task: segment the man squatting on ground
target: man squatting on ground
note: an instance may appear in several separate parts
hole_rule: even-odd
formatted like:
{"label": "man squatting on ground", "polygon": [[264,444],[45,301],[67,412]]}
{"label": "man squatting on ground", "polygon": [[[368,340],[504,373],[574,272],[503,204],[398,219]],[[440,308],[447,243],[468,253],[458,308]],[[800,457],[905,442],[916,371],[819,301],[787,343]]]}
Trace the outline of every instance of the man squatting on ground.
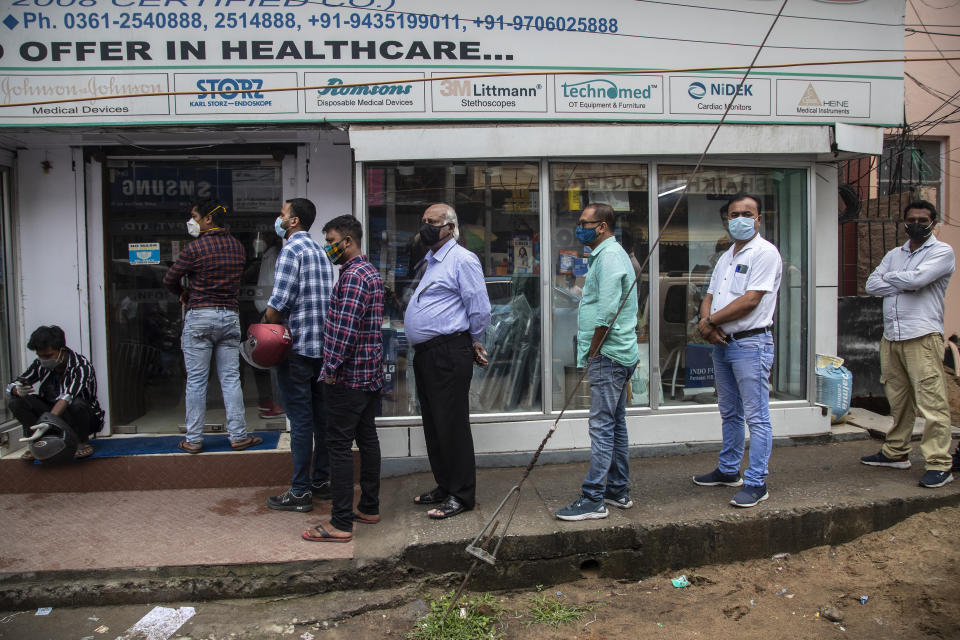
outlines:
{"label": "man squatting on ground", "polygon": [[[776,247],[760,235],[762,220],[760,198],[739,192],[728,201],[724,217],[728,232],[735,243],[718,259],[708,290],[701,304],[697,329],[704,338],[714,345],[713,355],[715,376],[722,424],[722,444],[717,469],[707,474],[695,476],[693,480],[697,485],[743,487],[730,502],[737,507],[752,507],[769,498],[766,481],[772,445],[772,429],[769,410],[769,380],[774,357],[774,348],[771,330],[782,271],[781,257]],[[740,468],[745,447],[744,422],[750,433],[750,463],[742,478]]]}
{"label": "man squatting on ground", "polygon": [[[163,278],[163,283],[187,309],[181,339],[187,377],[185,393],[186,421],[186,437],[177,447],[186,453],[195,454],[202,452],[208,384],[211,358],[215,357],[226,413],[227,429],[232,449],[241,450],[260,444],[263,439],[247,434],[244,403],[239,373],[239,348],[241,333],[238,311],[238,299],[245,252],[241,243],[225,229],[227,210],[220,202],[208,199],[196,203],[187,222],[188,233],[197,239],[186,245]],[[181,281],[185,275],[188,279],[187,289],[182,286]]]}
{"label": "man squatting on ground", "polygon": [[291,353],[276,369],[282,405],[290,423],[291,448],[293,471],[290,489],[285,493],[266,499],[271,509],[310,512],[313,507],[313,498],[330,499],[329,465],[322,379],[324,324],[334,280],[333,268],[322,249],[309,232],[316,218],[316,207],[309,199],[295,198],[285,202],[274,224],[276,234],[286,240],[276,262],[273,291],[264,316],[265,323],[287,325],[293,339]]}
{"label": "man squatting on ground", "polygon": [[578,366],[586,366],[591,392],[589,427],[591,442],[590,465],[578,498],[554,514],[559,520],[575,521],[608,517],[605,503],[624,509],[634,505],[630,497],[628,436],[625,417],[628,383],[640,359],[636,331],[638,311],[636,276],[631,260],[614,236],[615,216],[611,205],[593,202],[582,210],[575,232],[578,240],[591,248],[582,299],[579,304],[577,346]]}
{"label": "man squatting on ground", "polygon": [[475,458],[469,415],[469,393],[474,363],[485,367],[488,363],[482,341],[490,317],[491,309],[482,267],[476,255],[458,244],[459,230],[456,212],[450,205],[440,203],[429,206],[423,214],[419,234],[423,246],[430,249],[425,257],[426,270],[405,311],[404,325],[407,338],[414,350],[414,376],[430,464],[437,486],[430,491],[414,498],[416,504],[438,504],[427,513],[432,519],[444,519],[474,508],[476,488]]}
{"label": "man squatting on ground", "polygon": [[[29,436],[32,427],[38,423],[41,415],[48,412],[64,419],[75,432],[80,443],[74,457],[81,458],[91,456],[93,449],[88,437],[102,429],[105,414],[97,401],[97,384],[94,368],[86,358],[66,347],[64,330],[55,326],[39,326],[30,336],[26,347],[36,353],[36,358],[25,371],[6,387],[7,407],[23,428],[24,436]],[[30,461],[35,460],[33,455],[28,449],[20,458]]]}
{"label": "man squatting on ground", "polygon": [[[354,521],[369,524],[379,523],[380,447],[375,423],[383,381],[383,355],[382,334],[384,287],[380,274],[361,252],[362,230],[360,222],[350,214],[334,218],[324,226],[325,242],[324,251],[333,264],[340,265],[341,273],[331,296],[324,337],[323,376],[327,414],[327,443],[330,461],[332,504],[331,518],[328,527],[320,524],[302,533],[304,540],[324,542],[347,542],[351,540]],[[353,506],[354,465],[351,447],[355,440],[359,448],[361,495],[355,512]]]}
{"label": "man squatting on ground", "polygon": [[930,488],[942,487],[953,480],[951,472],[952,461],[949,453],[951,420],[942,361],[943,341],[944,295],[955,266],[954,250],[932,235],[938,219],[936,208],[928,201],[916,201],[907,205],[903,214],[903,223],[910,240],[888,252],[867,280],[866,290],[869,294],[883,296],[883,313],[884,331],[880,346],[881,377],[894,421],[893,427],[886,436],[879,453],[861,458],[863,465],[910,469],[911,438],[918,409],[924,420],[924,432],[919,446],[927,467],[919,486]]}

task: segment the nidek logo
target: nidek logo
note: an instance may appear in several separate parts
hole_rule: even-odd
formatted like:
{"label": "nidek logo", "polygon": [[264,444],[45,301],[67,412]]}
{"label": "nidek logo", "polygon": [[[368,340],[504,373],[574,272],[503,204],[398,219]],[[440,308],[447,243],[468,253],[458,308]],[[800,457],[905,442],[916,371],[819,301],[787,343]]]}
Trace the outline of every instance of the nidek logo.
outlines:
{"label": "nidek logo", "polygon": [[703,99],[709,93],[710,96],[753,96],[753,84],[747,84],[740,85],[735,83],[725,82],[712,82],[707,85],[701,82],[696,81],[689,84],[688,95],[695,100]]}
{"label": "nidek logo", "polygon": [[565,82],[561,85],[563,98],[588,98],[613,100],[622,99],[650,99],[653,94],[653,89],[657,88],[657,84],[649,84],[645,87],[630,87],[620,86],[611,80],[603,78],[570,83]]}

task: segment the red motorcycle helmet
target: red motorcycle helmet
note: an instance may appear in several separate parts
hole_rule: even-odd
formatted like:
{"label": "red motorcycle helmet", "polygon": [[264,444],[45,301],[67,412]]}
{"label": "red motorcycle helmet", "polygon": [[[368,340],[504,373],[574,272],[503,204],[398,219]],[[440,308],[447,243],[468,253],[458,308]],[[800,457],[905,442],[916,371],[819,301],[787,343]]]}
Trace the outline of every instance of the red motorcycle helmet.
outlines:
{"label": "red motorcycle helmet", "polygon": [[257,369],[268,369],[277,365],[285,360],[293,345],[293,340],[288,328],[278,324],[265,324],[259,323],[249,325],[246,339],[241,345],[240,353],[246,362]]}

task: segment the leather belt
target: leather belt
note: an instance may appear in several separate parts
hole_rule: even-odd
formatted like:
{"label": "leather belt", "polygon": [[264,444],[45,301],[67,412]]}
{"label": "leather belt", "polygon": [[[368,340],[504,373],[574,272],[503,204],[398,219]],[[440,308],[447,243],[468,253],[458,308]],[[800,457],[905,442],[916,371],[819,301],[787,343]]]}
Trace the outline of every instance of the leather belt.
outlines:
{"label": "leather belt", "polygon": [[460,337],[465,337],[469,338],[469,333],[466,331],[456,332],[456,333],[437,336],[414,346],[415,353],[422,353]]}
{"label": "leather belt", "polygon": [[757,335],[769,332],[773,329],[770,327],[763,327],[747,330],[729,335],[729,337],[735,340],[738,340]]}

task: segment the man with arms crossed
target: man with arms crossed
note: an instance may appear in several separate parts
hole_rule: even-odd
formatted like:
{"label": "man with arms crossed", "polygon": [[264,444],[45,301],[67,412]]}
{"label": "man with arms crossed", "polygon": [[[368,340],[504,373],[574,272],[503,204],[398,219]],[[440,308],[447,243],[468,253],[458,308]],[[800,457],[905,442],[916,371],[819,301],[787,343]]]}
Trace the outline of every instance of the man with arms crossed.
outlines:
{"label": "man with arms crossed", "polygon": [[861,458],[863,465],[910,469],[911,438],[918,409],[924,420],[924,432],[919,446],[927,467],[919,486],[930,488],[942,487],[953,480],[949,450],[951,421],[942,361],[943,341],[944,296],[955,265],[954,250],[931,234],[938,220],[936,208],[928,201],[915,201],[904,209],[903,222],[910,241],[887,253],[867,281],[866,290],[868,294],[883,296],[883,314],[884,330],[880,348],[881,377],[894,421],[893,427],[886,436],[879,453]]}
{"label": "man with arms crossed", "polygon": [[[723,438],[717,469],[707,474],[695,476],[693,480],[697,485],[743,487],[731,501],[732,506],[748,508],[768,499],[766,481],[772,445],[772,429],[769,410],[769,380],[774,357],[774,346],[771,330],[782,271],[782,261],[777,248],[758,234],[762,224],[760,198],[739,192],[728,201],[725,219],[728,231],[734,243],[718,260],[706,295],[701,304],[698,332],[714,346],[713,356]],[[745,447],[745,422],[750,434],[750,463],[742,478],[740,468]]]}

